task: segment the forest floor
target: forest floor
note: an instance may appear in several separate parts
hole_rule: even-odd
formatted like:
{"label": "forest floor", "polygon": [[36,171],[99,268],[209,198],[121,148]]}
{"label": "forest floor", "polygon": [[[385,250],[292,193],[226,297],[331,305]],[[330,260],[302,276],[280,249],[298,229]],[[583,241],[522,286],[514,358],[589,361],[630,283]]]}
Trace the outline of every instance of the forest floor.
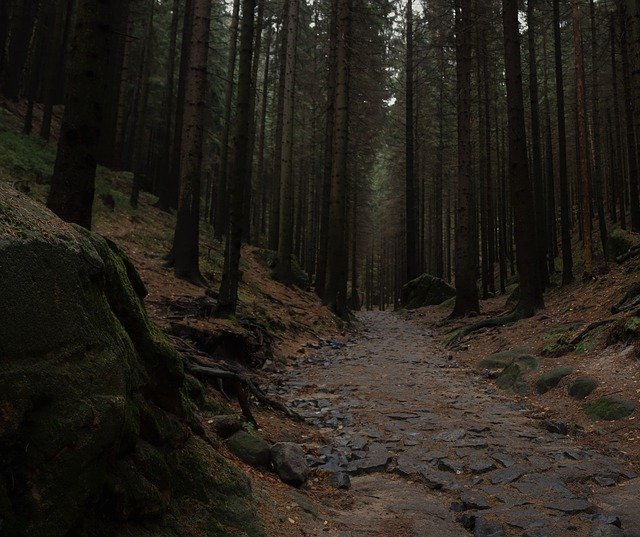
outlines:
{"label": "forest floor", "polygon": [[[154,197],[142,193],[138,210],[128,206],[131,175],[98,168],[94,229],[117,242],[130,255],[149,289],[147,306],[152,317],[169,334],[186,328],[213,338],[234,333],[253,345],[242,350],[250,354],[265,348],[267,360],[257,372],[260,383],[306,418],[304,422],[293,421],[276,412],[259,407],[255,412],[260,434],[270,442],[293,441],[304,444],[315,467],[308,485],[299,490],[283,485],[274,474],[257,471],[226,454],[250,476],[269,537],[304,536],[385,536],[468,535],[467,527],[475,523],[479,535],[490,535],[491,522],[499,523],[508,535],[590,535],[640,536],[640,481],[636,476],[640,454],[640,432],[635,414],[614,422],[593,421],[583,410],[601,396],[613,395],[637,402],[640,391],[636,347],[632,344],[608,344],[609,325],[593,331],[580,345],[558,357],[541,357],[543,349],[563,338],[569,340],[592,322],[615,317],[610,312],[640,271],[640,261],[632,260],[587,283],[552,289],[546,294],[546,308],[531,319],[474,334],[450,350],[443,344],[452,330],[476,319],[453,323],[446,320],[451,305],[427,308],[408,313],[367,312],[358,314],[355,331],[346,333],[312,293],[283,287],[272,280],[258,250],[247,247],[243,252],[240,310],[234,319],[217,319],[204,314],[208,304],[204,291],[174,278],[161,259],[170,246],[175,217],[153,208]],[[0,110],[0,180],[12,182],[40,201],[46,195],[45,177],[51,173],[56,147],[16,133],[19,129],[19,110]],[[513,349],[538,358],[538,370],[527,374],[525,395],[501,391],[479,362],[494,353]],[[212,231],[206,224],[202,230],[201,268],[213,289],[218,287],[222,265],[222,245],[212,239]],[[583,374],[597,379],[598,388],[582,402],[567,396],[568,383]],[[555,389],[540,395],[532,388],[538,375],[564,367],[572,370]],[[504,310],[505,296],[482,302],[487,316]],[[232,339],[226,355],[250,368],[252,356],[232,356],[238,340]],[[351,478],[350,490],[337,489],[335,479]],[[220,393],[210,387],[210,397],[221,399]],[[612,524],[619,515],[622,533]]]}

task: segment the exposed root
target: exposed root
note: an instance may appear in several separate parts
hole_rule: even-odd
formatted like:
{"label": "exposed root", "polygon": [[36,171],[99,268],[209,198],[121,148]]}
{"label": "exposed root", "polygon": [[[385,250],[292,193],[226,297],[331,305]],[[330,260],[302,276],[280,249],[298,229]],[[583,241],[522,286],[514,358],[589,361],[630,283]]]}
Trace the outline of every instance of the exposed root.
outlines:
{"label": "exposed root", "polygon": [[636,246],[631,247],[626,253],[616,257],[616,261],[619,265],[620,264],[630,259],[637,257],[640,253],[640,245],[636,245]]}
{"label": "exposed root", "polygon": [[597,321],[590,324],[576,336],[571,340],[567,342],[570,346],[574,347],[578,345],[587,337],[589,333],[598,328],[612,323],[615,319],[607,319],[603,320]]}
{"label": "exposed root", "polygon": [[453,348],[459,346],[463,338],[482,329],[503,326],[510,324],[527,317],[519,308],[517,308],[508,314],[479,321],[453,331],[450,336],[445,341],[446,346],[449,348]]}
{"label": "exposed root", "polygon": [[629,311],[636,308],[640,305],[640,284],[635,283],[631,286],[622,299],[617,305],[611,308],[612,314]]}

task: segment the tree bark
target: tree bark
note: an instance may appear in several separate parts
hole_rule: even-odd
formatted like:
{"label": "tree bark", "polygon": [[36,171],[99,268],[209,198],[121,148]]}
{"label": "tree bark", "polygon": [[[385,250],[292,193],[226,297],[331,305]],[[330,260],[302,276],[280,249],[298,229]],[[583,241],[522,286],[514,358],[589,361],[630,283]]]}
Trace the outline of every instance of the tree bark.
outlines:
{"label": "tree bark", "polygon": [[511,188],[511,202],[514,212],[514,226],[517,261],[520,289],[520,296],[516,311],[519,316],[528,317],[533,315],[537,309],[544,307],[538,257],[535,225],[532,221],[531,216],[535,210],[529,177],[523,95],[519,26],[518,19],[518,0],[503,0],[503,17],[504,33],[509,142],[509,180]]}

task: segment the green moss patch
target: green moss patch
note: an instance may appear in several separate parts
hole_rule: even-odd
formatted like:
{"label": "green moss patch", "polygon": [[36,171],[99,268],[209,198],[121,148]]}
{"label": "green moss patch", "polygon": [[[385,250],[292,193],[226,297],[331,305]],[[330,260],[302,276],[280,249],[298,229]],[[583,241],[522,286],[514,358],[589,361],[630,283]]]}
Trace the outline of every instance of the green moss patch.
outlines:
{"label": "green moss patch", "polygon": [[563,378],[569,375],[573,372],[573,369],[569,367],[563,367],[541,374],[536,383],[536,391],[540,394],[544,394],[557,386]]}
{"label": "green moss patch", "polygon": [[615,421],[630,416],[635,410],[635,403],[631,401],[611,396],[604,396],[594,403],[586,407],[585,411],[588,416],[595,420]]}
{"label": "green moss patch", "polygon": [[577,378],[569,385],[568,390],[568,394],[573,398],[579,400],[584,399],[592,393],[596,388],[598,384],[594,378],[586,376],[582,376]]}
{"label": "green moss patch", "polygon": [[607,340],[607,344],[612,345],[618,343],[628,343],[640,339],[640,316],[632,316],[625,319],[621,319],[615,322],[611,328]]}
{"label": "green moss patch", "polygon": [[498,387],[504,390],[521,395],[524,395],[528,393],[529,389],[524,376],[527,371],[526,367],[522,365],[517,361],[513,361],[510,365],[508,365],[496,380]]}

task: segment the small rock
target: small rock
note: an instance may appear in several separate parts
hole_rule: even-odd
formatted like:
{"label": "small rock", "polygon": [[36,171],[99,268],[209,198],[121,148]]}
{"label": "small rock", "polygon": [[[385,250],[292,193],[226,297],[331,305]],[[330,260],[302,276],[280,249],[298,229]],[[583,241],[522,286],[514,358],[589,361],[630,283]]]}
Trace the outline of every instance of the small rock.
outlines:
{"label": "small rock", "polygon": [[351,485],[350,479],[349,475],[345,472],[336,472],[329,477],[329,484],[333,487],[337,489],[346,490],[350,489]]}
{"label": "small rock", "polygon": [[469,468],[472,473],[478,474],[487,472],[496,469],[495,463],[488,459],[480,458],[482,459],[472,459],[471,464],[470,462]]}
{"label": "small rock", "polygon": [[459,440],[466,435],[466,429],[453,429],[451,430],[446,430],[433,437],[435,438],[433,439],[448,442],[454,442]]}
{"label": "small rock", "polygon": [[601,476],[600,475],[595,477],[595,479],[596,483],[602,487],[608,487],[612,486],[616,484],[615,480],[609,477]]}
{"label": "small rock", "polygon": [[299,445],[294,443],[283,442],[274,445],[271,449],[271,454],[274,467],[278,475],[283,482],[295,486],[301,486],[307,481],[310,471],[309,467],[306,460],[304,451]]}
{"label": "small rock", "polygon": [[568,425],[562,422],[549,420],[545,420],[544,423],[545,429],[550,432],[555,434],[566,435],[568,434]]}
{"label": "small rock", "polygon": [[231,452],[246,463],[257,468],[269,468],[271,463],[271,447],[266,441],[259,437],[248,433],[244,431],[238,431],[228,439],[227,446]]}
{"label": "small rock", "polygon": [[226,439],[230,437],[240,430],[241,430],[244,422],[239,416],[231,415],[217,415],[207,420],[207,422],[211,427],[217,436],[223,439]]}
{"label": "small rock", "polygon": [[434,490],[455,491],[460,490],[462,487],[460,483],[453,477],[447,473],[435,470],[426,470],[421,472],[425,486],[430,489]]}
{"label": "small rock", "polygon": [[550,509],[572,514],[593,511],[594,507],[591,503],[586,500],[579,498],[568,498],[566,499],[555,500],[546,503],[545,506]]}
{"label": "small rock", "polygon": [[488,520],[481,517],[477,517],[475,521],[474,533],[474,537],[504,537],[504,530],[500,524],[494,521]]}
{"label": "small rock", "polygon": [[589,537],[624,537],[624,532],[619,528],[614,525],[602,524],[597,524],[592,527]]}
{"label": "small rock", "polygon": [[468,491],[462,494],[460,499],[463,505],[466,510],[483,510],[490,509],[491,505],[486,501],[484,497],[480,494]]}
{"label": "small rock", "polygon": [[441,470],[451,472],[457,474],[462,474],[464,471],[464,467],[461,463],[448,459],[442,459],[438,461],[438,468]]}

